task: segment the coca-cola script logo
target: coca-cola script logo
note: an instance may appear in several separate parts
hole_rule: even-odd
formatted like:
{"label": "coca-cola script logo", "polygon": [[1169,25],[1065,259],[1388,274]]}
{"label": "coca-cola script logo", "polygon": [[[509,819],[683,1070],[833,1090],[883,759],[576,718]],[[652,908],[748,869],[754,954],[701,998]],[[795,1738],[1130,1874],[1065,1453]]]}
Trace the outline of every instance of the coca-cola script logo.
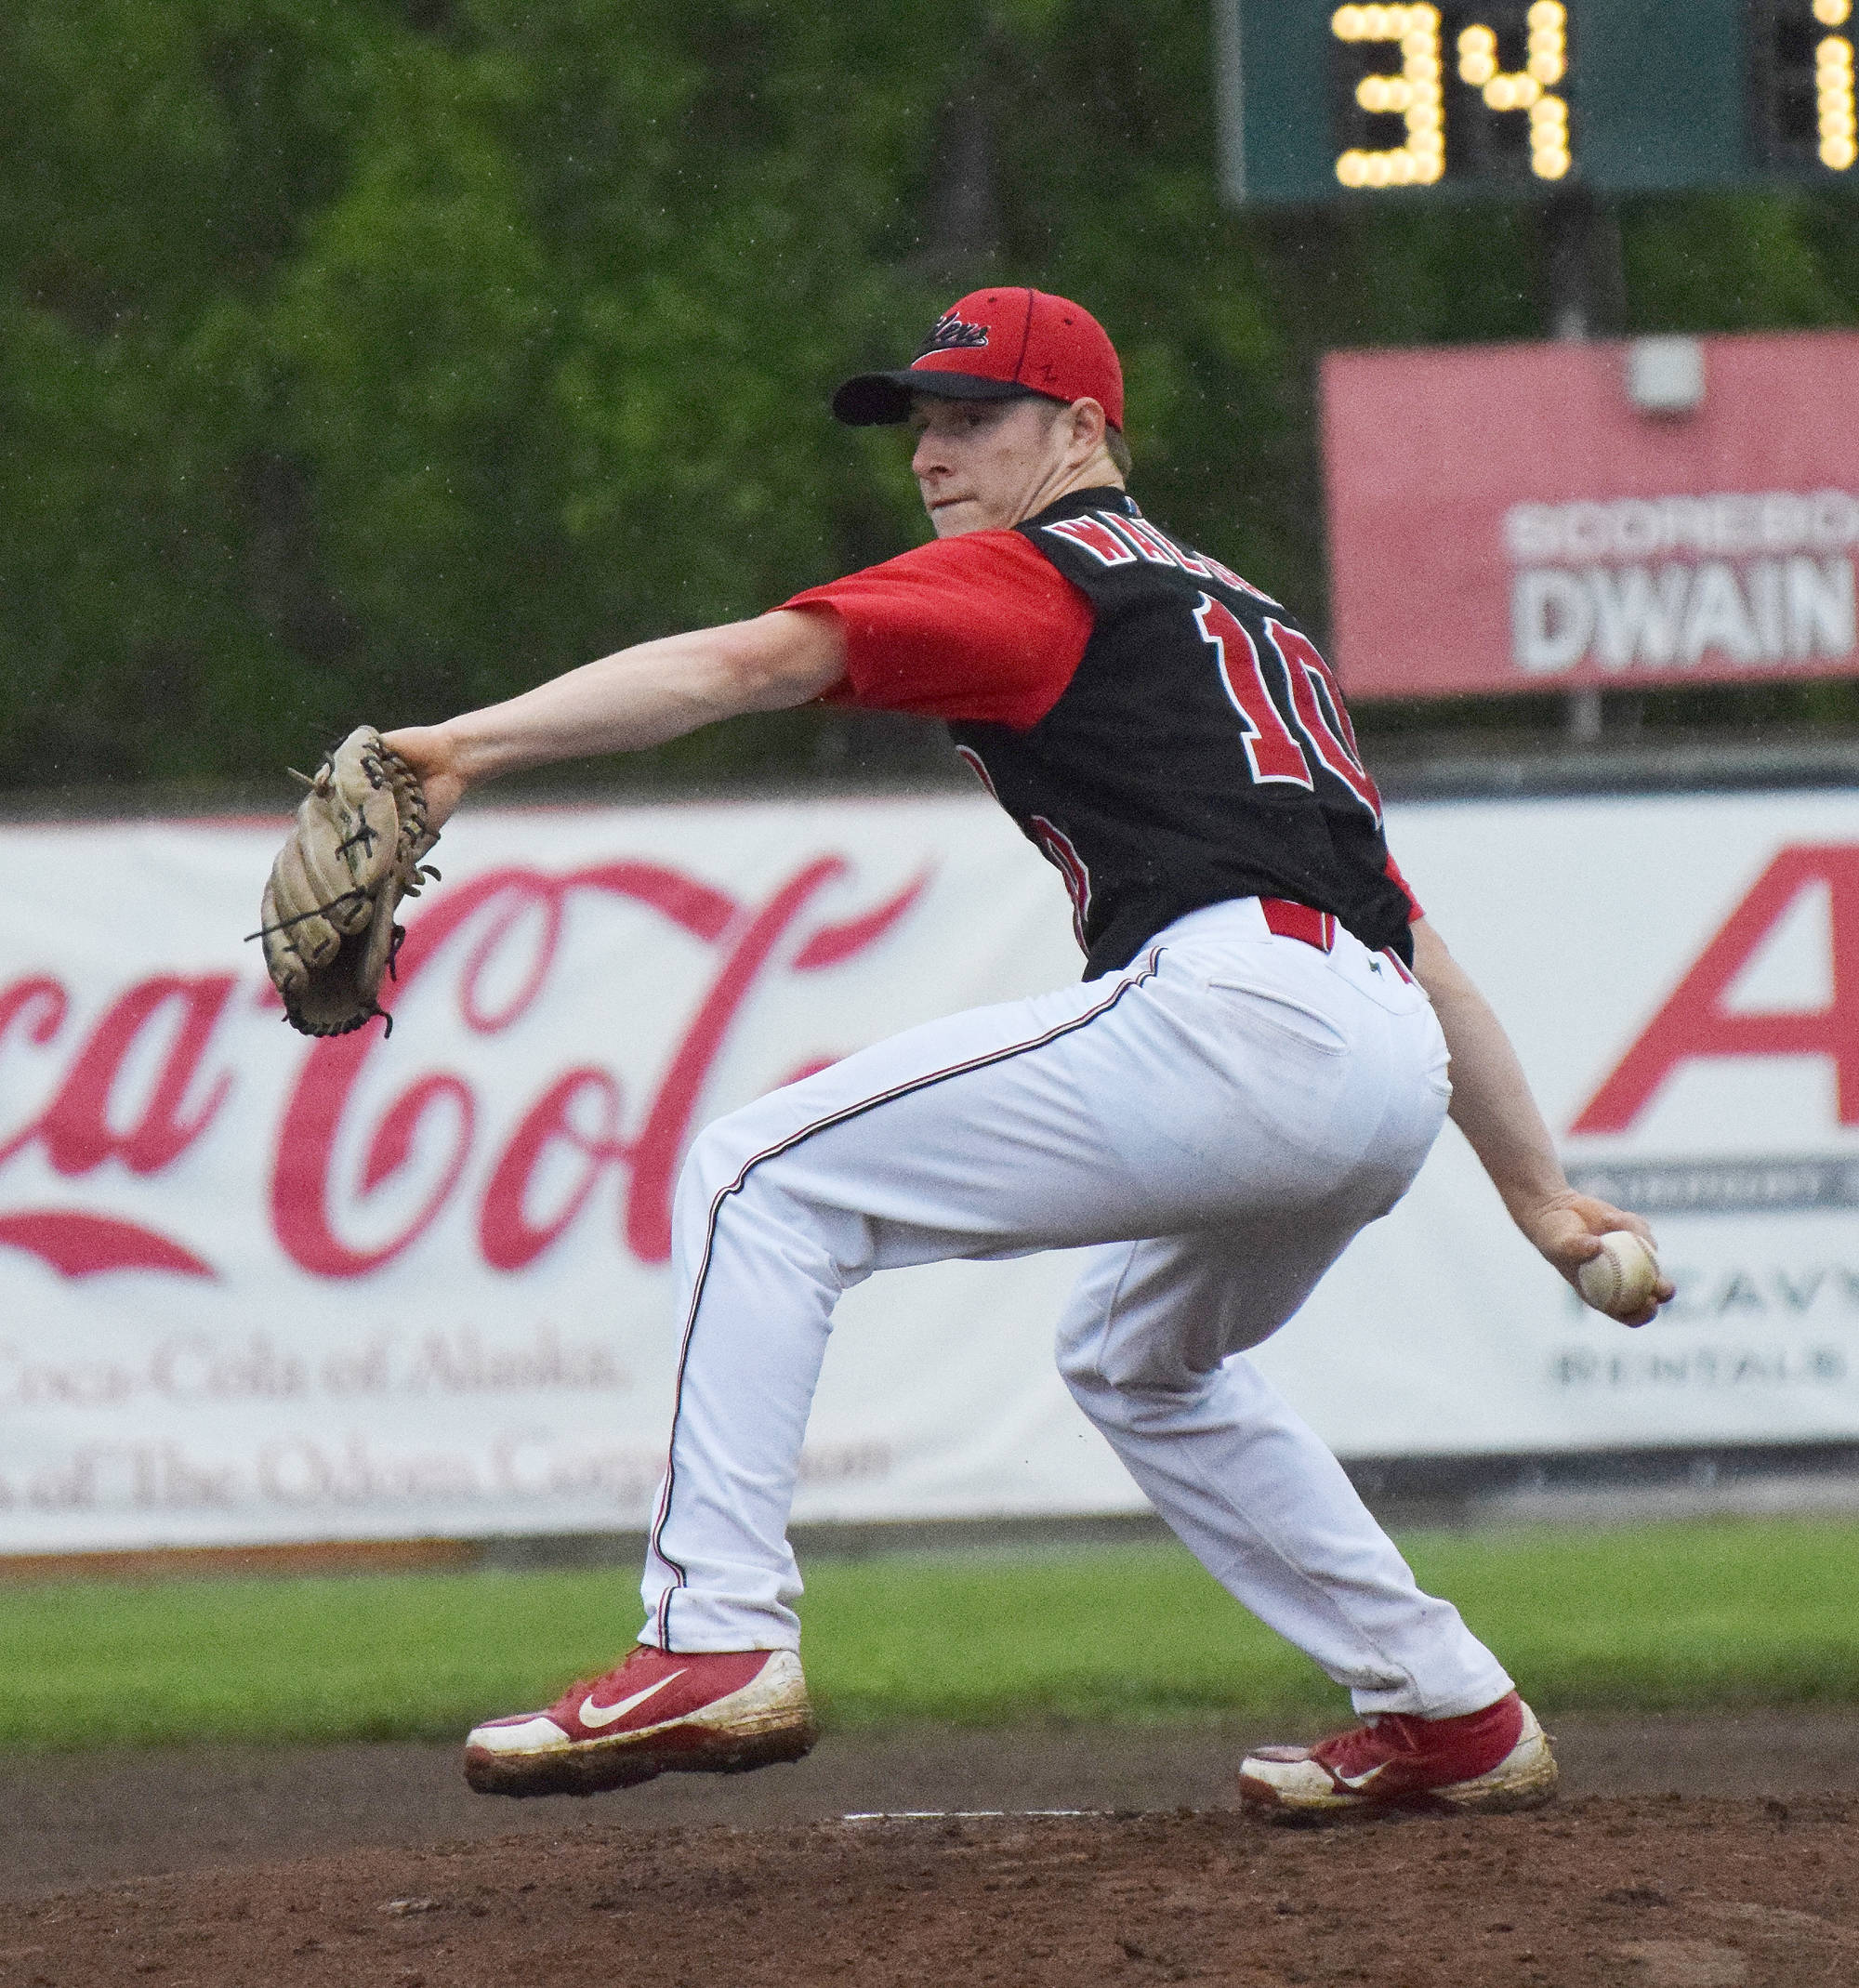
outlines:
{"label": "coca-cola script logo", "polygon": [[[467,1076],[431,1069],[414,1076],[361,1126],[363,1076],[401,1052],[376,1028],[317,1042],[306,1051],[280,1112],[270,1165],[269,1214],[277,1244],[303,1270],[326,1278],[361,1278],[401,1256],[457,1198],[470,1160],[494,1154],[473,1217],[478,1247],[488,1266],[514,1272],[535,1261],[571,1227],[603,1180],[619,1183],[621,1236],[632,1256],[652,1264],[669,1257],[671,1191],[710,1075],[758,984],[774,972],[813,973],[852,959],[891,931],[924,892],[928,872],[879,904],[844,920],[821,920],[815,901],[850,870],[839,856],[814,857],[757,904],[672,867],[621,860],[561,871],[502,866],[449,889],[409,918],[393,1003],[413,992],[448,994],[465,1030],[481,1038],[505,1034],[534,1008],[560,958],[565,912],[580,892],[630,901],[710,949],[710,973],[655,1086],[632,1114],[618,1073],[590,1061],[558,1070],[512,1123],[494,1125]],[[240,981],[233,973],[159,973],[119,993],[71,1049],[43,1108],[16,1128],[0,1127],[0,1168],[32,1150],[59,1177],[85,1177],[114,1160],[134,1176],[160,1175],[213,1131],[242,1076],[223,1045]],[[145,1223],[87,1208],[41,1206],[0,1212],[0,1244],[30,1252],[67,1278],[124,1270],[210,1279],[216,1270],[193,1246]],[[338,1232],[336,1154],[361,1138],[360,1199],[399,1185],[418,1153],[426,1190],[392,1234],[360,1246]],[[0,1061],[12,1047],[59,1050],[75,1003],[60,980],[39,972],[0,988]],[[160,1062],[129,1125],[111,1109],[127,1068],[156,1046]],[[534,1215],[531,1182],[546,1163],[553,1182],[546,1216]]]}

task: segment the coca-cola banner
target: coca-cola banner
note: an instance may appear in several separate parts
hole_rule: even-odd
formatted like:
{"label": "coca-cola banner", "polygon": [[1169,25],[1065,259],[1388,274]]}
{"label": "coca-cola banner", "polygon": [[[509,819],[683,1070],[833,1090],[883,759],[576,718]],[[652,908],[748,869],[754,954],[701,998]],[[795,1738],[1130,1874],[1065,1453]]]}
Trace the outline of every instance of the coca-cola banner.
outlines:
{"label": "coca-cola banner", "polygon": [[[468,811],[435,852],[444,882],[407,907],[391,1040],[380,1026],[312,1045],[285,1027],[249,933],[282,822],[123,823],[0,829],[10,883],[0,927],[0,1550],[36,1551],[150,1544],[626,1528],[642,1523],[665,1454],[674,1338],[667,1260],[670,1191],[692,1134],[717,1113],[913,1021],[1076,977],[1063,888],[995,809],[980,800]],[[798,1517],[901,1515],[1127,1503],[1122,1473],[1079,1433],[1047,1352],[1049,1323],[1022,1267],[917,1273],[849,1305],[804,1466]]]}
{"label": "coca-cola banner", "polygon": [[1323,397],[1336,665],[1352,699],[1648,686],[1851,674],[1859,668],[1854,573],[1859,534],[1859,335],[1843,332],[1338,354],[1325,361]]}
{"label": "coca-cola banner", "polygon": [[[663,1456],[675,1337],[666,1265],[668,1201],[680,1153],[706,1119],[913,1020],[1061,982],[1078,971],[1061,879],[981,797],[808,804],[471,810],[445,834],[442,884],[408,910],[394,1024],[312,1046],[283,1026],[248,932],[280,822],[121,823],[0,828],[11,885],[0,930],[0,1553],[285,1540],[626,1529],[642,1525]],[[1656,1324],[1634,1334],[1584,1310],[1512,1231],[1457,1134],[1449,1131],[1404,1205],[1361,1238],[1304,1312],[1259,1357],[1333,1445],[1357,1456],[1859,1437],[1859,800],[1798,796],[1413,805],[1391,810],[1391,838],[1429,910],[1506,1015],[1576,1178],[1653,1214],[1682,1296]],[[801,1521],[1122,1509],[1140,1499],[1051,1372],[1049,1332],[1073,1265],[1060,1257],[887,1273],[842,1304],[795,1507]]]}

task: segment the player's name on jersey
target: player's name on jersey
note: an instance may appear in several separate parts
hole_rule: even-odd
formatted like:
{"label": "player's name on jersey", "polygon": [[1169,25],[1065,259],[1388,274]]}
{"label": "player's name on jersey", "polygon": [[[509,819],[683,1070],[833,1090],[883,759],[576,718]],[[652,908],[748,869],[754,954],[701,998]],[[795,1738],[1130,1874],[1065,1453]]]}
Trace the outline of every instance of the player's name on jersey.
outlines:
{"label": "player's name on jersey", "polygon": [[1220,560],[1176,542],[1141,517],[1106,509],[1045,525],[1039,529],[1088,553],[1100,565],[1110,568],[1144,563],[1179,569],[1195,577],[1207,578],[1272,605],[1278,605],[1275,599]]}

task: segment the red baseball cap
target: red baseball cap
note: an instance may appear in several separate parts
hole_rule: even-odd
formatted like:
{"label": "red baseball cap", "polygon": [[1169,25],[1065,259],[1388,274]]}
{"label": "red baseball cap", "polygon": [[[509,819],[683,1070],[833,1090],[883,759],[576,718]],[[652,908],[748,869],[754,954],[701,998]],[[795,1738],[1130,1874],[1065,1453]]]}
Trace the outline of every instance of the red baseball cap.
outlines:
{"label": "red baseball cap", "polygon": [[832,409],[838,421],[854,426],[897,424],[908,419],[912,393],[971,400],[996,400],[1038,395],[1067,403],[1088,397],[1102,405],[1109,425],[1121,430],[1125,415],[1121,365],[1108,335],[1087,309],[1062,297],[1021,286],[979,290],[964,296],[938,320],[908,368],[857,375],[841,385],[833,397]]}

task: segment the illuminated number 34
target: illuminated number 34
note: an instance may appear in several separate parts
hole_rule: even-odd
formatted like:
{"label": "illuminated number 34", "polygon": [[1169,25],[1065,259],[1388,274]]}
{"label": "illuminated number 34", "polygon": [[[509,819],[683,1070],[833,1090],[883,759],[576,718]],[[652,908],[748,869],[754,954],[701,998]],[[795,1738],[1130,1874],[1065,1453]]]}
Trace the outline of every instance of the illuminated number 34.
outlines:
{"label": "illuminated number 34", "polygon": [[[1368,189],[1432,184],[1442,178],[1446,166],[1442,15],[1437,6],[1422,5],[1343,5],[1331,17],[1332,33],[1345,43],[1398,44],[1403,63],[1399,72],[1372,72],[1361,78],[1354,92],[1357,105],[1373,115],[1400,115],[1405,128],[1404,144],[1385,150],[1349,149],[1336,160],[1336,177],[1345,188]],[[1508,73],[1499,65],[1497,33],[1491,26],[1472,21],[1458,33],[1457,47],[1458,81],[1477,91],[1487,112],[1525,113],[1528,120],[1532,175],[1552,181],[1564,177],[1572,165],[1567,101],[1553,90],[1566,76],[1568,56],[1566,7],[1557,0],[1535,0],[1523,17],[1527,36],[1523,67]]]}

